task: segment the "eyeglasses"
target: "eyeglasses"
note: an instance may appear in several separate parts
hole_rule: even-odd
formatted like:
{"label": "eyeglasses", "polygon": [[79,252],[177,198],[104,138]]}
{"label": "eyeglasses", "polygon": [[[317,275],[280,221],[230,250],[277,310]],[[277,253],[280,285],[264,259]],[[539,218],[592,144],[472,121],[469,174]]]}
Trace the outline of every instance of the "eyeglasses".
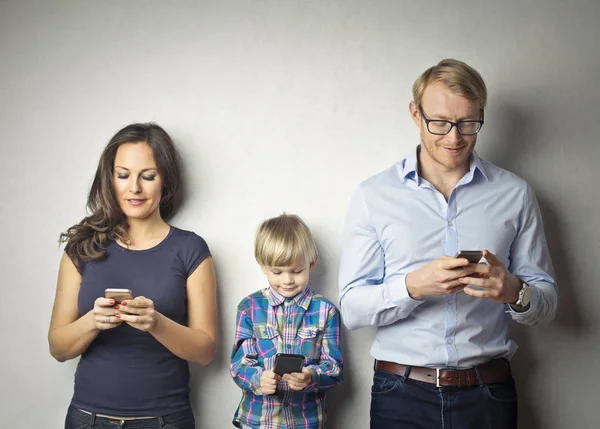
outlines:
{"label": "eyeglasses", "polygon": [[474,135],[479,132],[484,122],[484,112],[481,108],[481,120],[473,121],[472,120],[455,122],[444,120],[431,120],[426,117],[420,105],[419,110],[426,124],[428,130],[431,134],[438,135],[446,135],[456,126],[458,133],[462,135]]}

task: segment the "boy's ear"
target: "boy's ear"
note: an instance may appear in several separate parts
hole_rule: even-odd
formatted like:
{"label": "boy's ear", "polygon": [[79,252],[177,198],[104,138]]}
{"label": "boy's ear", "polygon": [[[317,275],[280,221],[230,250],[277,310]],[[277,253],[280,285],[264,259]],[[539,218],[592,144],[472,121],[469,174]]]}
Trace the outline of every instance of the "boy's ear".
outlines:
{"label": "boy's ear", "polygon": [[309,268],[309,272],[312,272],[313,271],[318,260],[318,255],[315,260],[310,264]]}
{"label": "boy's ear", "polygon": [[260,264],[261,269],[264,274],[266,275],[268,270],[268,267],[264,266],[265,265]]}

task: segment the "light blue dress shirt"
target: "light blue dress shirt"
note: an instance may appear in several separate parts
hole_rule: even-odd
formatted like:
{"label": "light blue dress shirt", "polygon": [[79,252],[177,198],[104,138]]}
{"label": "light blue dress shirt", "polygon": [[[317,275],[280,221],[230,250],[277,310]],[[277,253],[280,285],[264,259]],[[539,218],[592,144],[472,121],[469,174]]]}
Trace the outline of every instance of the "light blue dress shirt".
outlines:
{"label": "light blue dress shirt", "polygon": [[[468,173],[457,183],[448,200],[417,173],[417,147],[408,158],[361,183],[351,199],[347,213],[339,278],[341,312],[344,323],[351,330],[369,326],[377,327],[371,353],[375,359],[417,366],[468,368],[498,357],[511,358],[518,347],[509,337],[507,322],[511,317],[518,322],[529,325],[552,320],[556,311],[558,294],[537,201],[531,188],[523,179],[484,160],[473,152]],[[463,292],[415,300],[409,296],[405,283],[407,274],[444,255],[454,256],[458,250],[479,250],[488,249],[504,262],[510,272],[532,286],[531,306],[526,312],[516,313],[508,305],[485,299],[472,297]]]}

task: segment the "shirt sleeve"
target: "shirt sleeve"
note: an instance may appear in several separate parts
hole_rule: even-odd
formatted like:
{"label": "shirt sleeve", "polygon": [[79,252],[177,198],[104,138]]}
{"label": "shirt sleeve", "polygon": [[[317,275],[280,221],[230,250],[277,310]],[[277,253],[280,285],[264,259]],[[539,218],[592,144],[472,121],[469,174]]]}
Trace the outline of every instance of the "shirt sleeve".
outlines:
{"label": "shirt sleeve", "polygon": [[312,370],[312,376],[310,384],[303,390],[307,392],[312,392],[328,390],[343,380],[343,363],[340,345],[340,322],[339,314],[336,308],[332,306],[328,316],[321,345],[320,356],[318,364],[306,366]]}
{"label": "shirt sleeve", "polygon": [[251,391],[258,395],[262,395],[262,390],[260,386],[260,380],[263,370],[260,366],[258,360],[258,353],[253,335],[253,324],[246,308],[240,303],[237,314],[235,339],[231,355],[230,372],[236,384],[242,389]]}
{"label": "shirt sleeve", "polygon": [[194,233],[190,233],[185,243],[186,243],[183,252],[183,262],[185,267],[187,278],[191,275],[206,257],[211,256],[210,251],[206,242],[203,238]]}
{"label": "shirt sleeve", "polygon": [[374,224],[371,220],[361,187],[359,187],[352,198],[347,211],[339,275],[340,307],[345,326],[351,330],[369,326],[385,326],[405,318],[418,306],[425,301],[413,299],[408,293],[405,282],[406,275],[397,276],[393,281],[384,282],[385,264],[384,253],[377,235]]}
{"label": "shirt sleeve", "polygon": [[511,247],[509,271],[530,285],[532,289],[532,294],[530,302],[530,308],[524,312],[516,312],[507,304],[507,311],[516,322],[529,325],[549,322],[555,317],[558,301],[558,289],[554,277],[554,272],[544,232],[543,223],[537,200],[530,186],[528,184],[524,199],[524,207],[521,218],[519,231]]}

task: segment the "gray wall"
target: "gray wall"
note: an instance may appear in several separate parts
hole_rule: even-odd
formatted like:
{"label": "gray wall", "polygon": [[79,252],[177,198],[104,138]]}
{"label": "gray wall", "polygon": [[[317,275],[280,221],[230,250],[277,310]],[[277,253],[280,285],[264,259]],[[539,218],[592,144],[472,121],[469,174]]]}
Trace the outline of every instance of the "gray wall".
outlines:
{"label": "gray wall", "polygon": [[[267,284],[253,258],[252,239],[259,220],[286,211],[302,215],[316,234],[321,258],[313,280],[314,288],[337,302],[337,278],[343,217],[350,193],[360,181],[404,157],[418,141],[418,131],[408,115],[411,85],[420,72],[444,57],[457,57],[476,67],[486,79],[490,93],[486,122],[478,143],[480,155],[526,178],[538,193],[561,292],[559,317],[550,326],[512,327],[521,347],[513,361],[519,390],[522,427],[531,429],[598,428],[596,389],[600,383],[599,250],[597,165],[600,160],[600,74],[600,1],[414,1],[271,0],[193,1],[14,1],[0,1],[0,198],[2,289],[0,373],[2,426],[14,428],[60,427],[71,396],[75,361],[59,364],[48,355],[46,338],[61,251],[57,244],[58,234],[83,217],[85,200],[101,150],[115,130],[130,122],[156,120],[174,136],[186,161],[187,199],[174,224],[200,233],[210,244],[218,272],[221,337],[217,358],[208,368],[193,367],[192,395],[199,428],[228,428],[240,394],[227,371],[237,303],[243,296]],[[372,361],[369,352],[372,331],[344,332],[346,382],[330,394],[330,428],[367,428]]]}

